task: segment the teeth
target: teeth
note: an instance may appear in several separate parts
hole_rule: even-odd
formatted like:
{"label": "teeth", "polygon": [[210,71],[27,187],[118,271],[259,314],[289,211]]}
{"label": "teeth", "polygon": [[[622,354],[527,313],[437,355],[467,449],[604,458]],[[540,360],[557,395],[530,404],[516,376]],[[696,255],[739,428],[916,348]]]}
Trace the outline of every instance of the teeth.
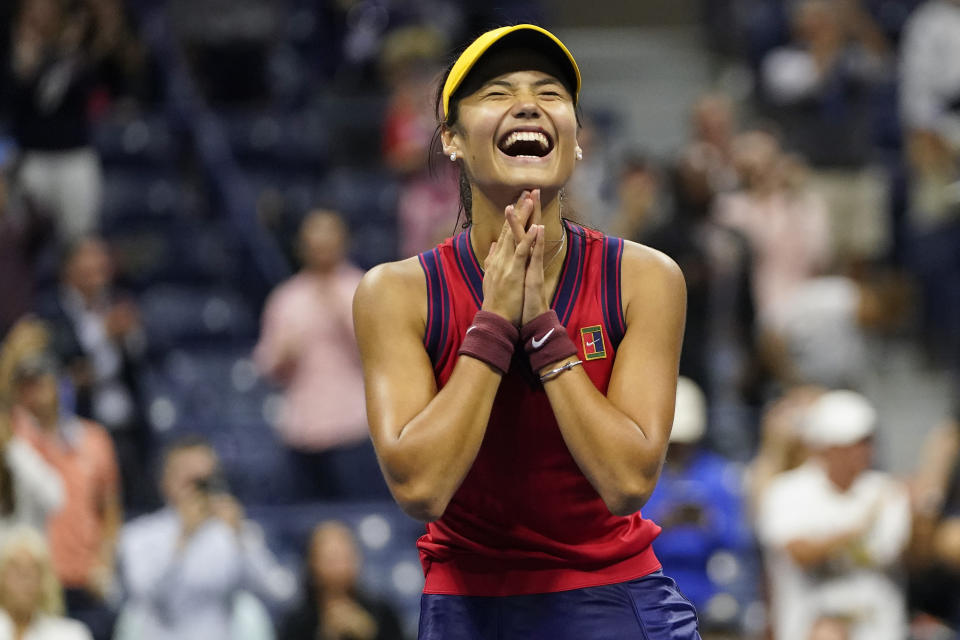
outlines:
{"label": "teeth", "polygon": [[519,141],[533,141],[538,142],[543,149],[548,148],[549,142],[545,134],[541,132],[531,131],[514,131],[505,139],[504,147],[508,147]]}

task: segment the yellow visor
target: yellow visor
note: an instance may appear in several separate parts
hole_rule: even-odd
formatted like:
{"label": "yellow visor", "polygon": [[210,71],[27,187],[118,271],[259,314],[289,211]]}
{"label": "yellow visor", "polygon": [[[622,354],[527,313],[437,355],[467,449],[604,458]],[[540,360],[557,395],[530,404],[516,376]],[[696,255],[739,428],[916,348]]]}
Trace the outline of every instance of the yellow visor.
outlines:
{"label": "yellow visor", "polygon": [[541,27],[531,24],[520,24],[520,25],[501,27],[484,33],[471,43],[457,59],[446,79],[442,94],[444,119],[448,117],[450,99],[452,95],[460,86],[471,70],[486,52],[496,43],[508,35],[523,30],[535,32],[545,36],[542,40],[544,44],[548,46],[554,45],[569,63],[572,74],[575,78],[576,84],[573,99],[576,104],[581,84],[581,78],[578,66],[573,56],[563,43],[554,35]]}

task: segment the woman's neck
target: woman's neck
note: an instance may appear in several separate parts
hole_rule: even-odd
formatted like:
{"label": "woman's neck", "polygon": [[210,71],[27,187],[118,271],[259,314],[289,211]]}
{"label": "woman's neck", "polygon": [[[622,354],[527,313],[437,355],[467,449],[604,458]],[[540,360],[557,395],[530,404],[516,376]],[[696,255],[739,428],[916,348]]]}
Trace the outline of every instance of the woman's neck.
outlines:
{"label": "woman's neck", "polygon": [[[520,196],[520,192],[495,199],[489,197],[479,189],[474,188],[472,195],[472,221],[470,238],[473,250],[479,262],[482,266],[492,243],[498,239],[505,219],[504,212],[507,206],[516,203]],[[557,250],[564,237],[564,229],[561,219],[561,200],[558,191],[549,192],[541,191],[541,217],[540,224],[544,225],[545,240],[544,260],[548,273],[555,263],[562,263],[562,256],[556,254],[565,254],[566,245]],[[530,223],[529,219],[523,226],[528,229]]]}

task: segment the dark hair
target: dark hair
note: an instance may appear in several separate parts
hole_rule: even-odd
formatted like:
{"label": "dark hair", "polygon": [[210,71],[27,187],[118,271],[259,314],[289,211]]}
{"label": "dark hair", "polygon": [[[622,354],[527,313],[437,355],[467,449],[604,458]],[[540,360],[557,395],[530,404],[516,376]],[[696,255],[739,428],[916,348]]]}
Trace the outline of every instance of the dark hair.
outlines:
{"label": "dark hair", "polygon": [[[443,90],[447,79],[454,66],[467,47],[464,47],[451,57],[449,62],[439,77],[436,88],[434,99],[434,112],[437,122],[428,150],[427,162],[430,175],[436,177],[440,171],[436,161],[443,155],[441,134],[444,128],[451,128],[457,125],[459,100],[463,97],[463,89],[467,84],[464,80],[456,90],[450,95],[448,114],[444,118],[443,109]],[[472,223],[472,193],[468,177],[461,160],[457,165],[459,193],[459,205],[455,227],[468,228]],[[578,129],[582,127],[580,107],[578,101],[574,106],[577,125]],[[464,223],[460,224],[461,214],[465,219]],[[571,95],[576,91],[571,87]]]}
{"label": "dark hair", "polygon": [[195,433],[190,433],[177,438],[166,445],[163,450],[161,461],[164,468],[172,456],[186,450],[198,448],[206,448],[215,455],[215,450],[211,442],[203,436]]}
{"label": "dark hair", "polygon": [[[14,488],[15,479],[5,456],[0,456],[0,515],[5,516],[9,516],[14,513],[16,506],[16,498]],[[6,401],[0,399],[0,420],[11,420],[11,408]],[[12,424],[6,425],[12,429]]]}
{"label": "dark hair", "polygon": [[[437,123],[428,148],[428,157],[427,162],[430,175],[436,177],[440,170],[437,162],[440,157],[444,155],[442,149],[442,132],[445,127],[453,127],[456,123],[458,114],[459,90],[451,94],[449,114],[444,119],[443,112],[443,90],[447,79],[458,58],[462,55],[461,51],[453,56],[438,79],[434,100],[434,112]],[[459,190],[459,205],[454,229],[460,225],[460,218],[462,214],[465,218],[462,228],[467,228],[472,222],[472,194],[469,181],[462,163],[457,162],[457,175]]]}

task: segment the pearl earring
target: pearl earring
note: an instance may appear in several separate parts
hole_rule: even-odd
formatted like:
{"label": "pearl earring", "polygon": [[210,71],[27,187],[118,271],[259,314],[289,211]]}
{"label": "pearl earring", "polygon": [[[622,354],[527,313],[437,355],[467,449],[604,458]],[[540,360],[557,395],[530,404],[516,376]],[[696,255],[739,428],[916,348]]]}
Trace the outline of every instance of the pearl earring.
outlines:
{"label": "pearl earring", "polygon": [[581,148],[577,147],[575,151],[575,155],[577,160],[582,160],[583,158],[583,153]]}
{"label": "pearl earring", "polygon": [[457,156],[456,152],[451,152],[449,157],[451,161],[456,161],[457,157]]}

